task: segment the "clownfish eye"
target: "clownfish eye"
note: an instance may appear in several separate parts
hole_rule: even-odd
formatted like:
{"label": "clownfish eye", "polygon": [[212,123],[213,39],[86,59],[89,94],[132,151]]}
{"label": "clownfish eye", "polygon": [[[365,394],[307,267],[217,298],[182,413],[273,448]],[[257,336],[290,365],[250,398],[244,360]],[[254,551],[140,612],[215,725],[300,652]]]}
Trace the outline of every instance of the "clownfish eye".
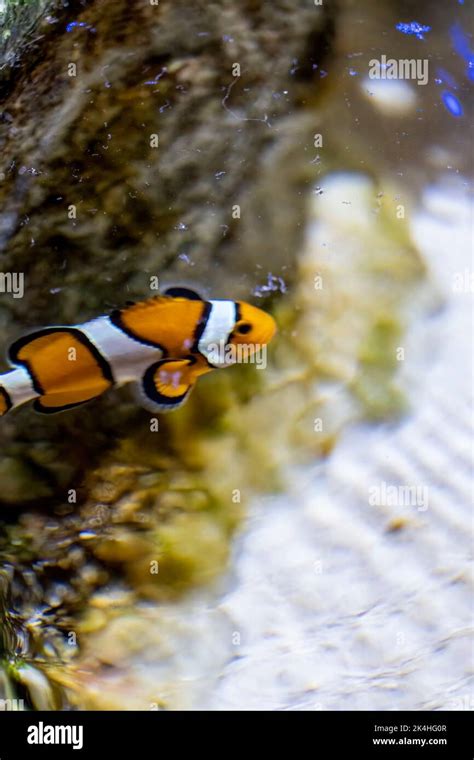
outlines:
{"label": "clownfish eye", "polygon": [[241,335],[247,334],[251,331],[252,327],[251,323],[245,322],[241,322],[243,323],[239,323],[236,327],[236,332],[239,334],[243,334]]}

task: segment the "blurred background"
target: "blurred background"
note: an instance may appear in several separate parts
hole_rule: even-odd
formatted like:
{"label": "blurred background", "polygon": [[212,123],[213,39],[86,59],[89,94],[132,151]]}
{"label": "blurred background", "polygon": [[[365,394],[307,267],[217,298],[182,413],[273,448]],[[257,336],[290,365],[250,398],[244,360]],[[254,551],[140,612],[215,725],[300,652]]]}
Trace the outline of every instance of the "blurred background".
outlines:
{"label": "blurred background", "polygon": [[124,388],[80,410],[44,419],[23,407],[0,424],[0,697],[21,709],[264,709],[309,710],[472,709],[473,284],[472,123],[474,59],[469,2],[330,2],[249,0],[245,2],[40,2],[33,4],[5,0],[1,3],[0,271],[25,273],[24,298],[0,292],[0,321],[4,346],[19,334],[44,325],[79,323],[127,301],[150,297],[150,279],[195,286],[207,296],[248,300],[273,313],[279,326],[264,373],[248,365],[206,377],[183,410],[160,420],[158,433]]}

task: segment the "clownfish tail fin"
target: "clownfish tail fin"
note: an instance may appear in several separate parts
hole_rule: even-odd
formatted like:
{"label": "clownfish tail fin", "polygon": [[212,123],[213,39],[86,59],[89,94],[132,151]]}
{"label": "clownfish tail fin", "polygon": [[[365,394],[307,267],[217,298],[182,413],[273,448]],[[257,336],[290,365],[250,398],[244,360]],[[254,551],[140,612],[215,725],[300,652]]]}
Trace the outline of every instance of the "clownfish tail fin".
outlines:
{"label": "clownfish tail fin", "polygon": [[[0,417],[4,416],[12,407],[13,405],[9,394],[5,387],[0,383]],[[1,380],[2,375],[0,379]]]}
{"label": "clownfish tail fin", "polygon": [[5,386],[16,404],[35,399],[34,409],[40,413],[49,414],[60,412],[80,405],[99,396],[113,385],[114,381],[110,365],[98,349],[81,329],[76,327],[51,327],[39,330],[18,340],[10,347],[9,356],[10,362],[16,366]]}
{"label": "clownfish tail fin", "polygon": [[34,398],[38,395],[34,388],[29,375],[25,369],[21,368],[16,368],[0,375],[0,417],[4,416],[7,412]]}

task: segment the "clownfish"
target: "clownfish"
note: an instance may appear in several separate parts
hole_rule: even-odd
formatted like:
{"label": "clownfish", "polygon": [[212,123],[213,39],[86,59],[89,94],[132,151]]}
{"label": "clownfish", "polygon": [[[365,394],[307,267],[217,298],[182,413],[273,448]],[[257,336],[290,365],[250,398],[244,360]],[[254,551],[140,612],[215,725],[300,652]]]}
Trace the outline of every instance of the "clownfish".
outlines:
{"label": "clownfish", "polygon": [[[76,326],[60,326],[41,329],[19,339],[10,346],[8,357],[12,369],[0,376],[0,416],[34,398],[35,411],[49,414],[68,410],[97,398],[110,388],[133,382],[144,407],[152,411],[171,411],[181,406],[187,399],[199,376],[239,361],[240,356],[251,356],[265,347],[275,334],[276,326],[272,317],[260,309],[242,301],[220,300],[205,301],[191,289],[174,287],[155,297],[139,303],[131,303],[124,308]],[[225,347],[225,351],[216,350],[217,346]]]}

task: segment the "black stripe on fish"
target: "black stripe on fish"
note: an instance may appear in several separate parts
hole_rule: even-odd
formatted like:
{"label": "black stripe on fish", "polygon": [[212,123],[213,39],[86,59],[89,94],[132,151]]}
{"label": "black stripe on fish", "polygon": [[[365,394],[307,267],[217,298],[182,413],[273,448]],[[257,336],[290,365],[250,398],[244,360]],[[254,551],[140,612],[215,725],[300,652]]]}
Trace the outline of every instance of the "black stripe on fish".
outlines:
{"label": "black stripe on fish", "polygon": [[[203,356],[199,350],[199,342],[205,330],[213,309],[212,303],[208,302],[204,302],[204,307],[200,318],[195,328],[193,335],[193,341],[191,349],[191,352],[197,353],[207,360],[207,357]],[[209,363],[208,361],[209,366],[214,366]]]}
{"label": "black stripe on fish", "polygon": [[89,403],[95,399],[100,397],[101,393],[99,395],[86,400],[65,405],[61,406],[48,407],[43,405],[40,398],[35,399],[33,403],[33,409],[37,412],[44,414],[55,414],[75,408]]}
{"label": "black stripe on fish", "polygon": [[183,298],[189,300],[193,300],[204,301],[204,299],[195,291],[185,287],[174,286],[168,288],[164,291],[164,295],[175,298]]}
{"label": "black stripe on fish", "polygon": [[6,406],[6,411],[9,411],[12,407],[13,405],[10,396],[6,390],[3,386],[0,386],[0,395],[4,398]]}

